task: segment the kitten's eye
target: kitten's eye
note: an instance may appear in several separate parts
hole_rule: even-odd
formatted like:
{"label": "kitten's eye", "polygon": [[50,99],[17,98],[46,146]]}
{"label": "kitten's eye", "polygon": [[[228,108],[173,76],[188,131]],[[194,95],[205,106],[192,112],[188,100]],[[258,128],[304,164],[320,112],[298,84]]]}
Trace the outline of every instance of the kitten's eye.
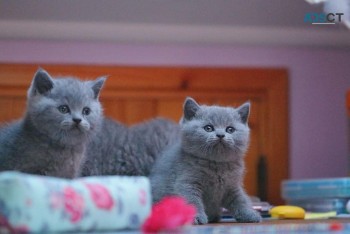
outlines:
{"label": "kitten's eye", "polygon": [[232,134],[235,130],[235,128],[230,126],[226,128],[226,132],[230,134]]}
{"label": "kitten's eye", "polygon": [[70,110],[68,106],[66,105],[62,105],[58,107],[58,109],[61,113],[65,114],[70,112]]}
{"label": "kitten's eye", "polygon": [[208,132],[210,132],[214,131],[214,127],[211,125],[206,125],[205,127],[204,125],[204,130]]}
{"label": "kitten's eye", "polygon": [[91,109],[87,107],[83,108],[82,114],[85,115],[89,115],[91,111]]}

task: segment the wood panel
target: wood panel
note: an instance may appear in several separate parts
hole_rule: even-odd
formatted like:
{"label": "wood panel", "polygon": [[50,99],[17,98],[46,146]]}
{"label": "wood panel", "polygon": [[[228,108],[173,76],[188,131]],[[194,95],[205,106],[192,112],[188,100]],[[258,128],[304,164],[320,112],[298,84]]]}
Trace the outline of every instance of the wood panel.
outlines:
{"label": "wood panel", "polygon": [[[105,114],[127,124],[133,124],[157,116],[167,117],[177,121],[181,118],[183,101],[188,96],[194,97],[199,103],[237,106],[249,100],[252,105],[251,115],[249,121],[251,129],[251,141],[249,150],[246,156],[247,174],[245,178],[245,186],[249,194],[256,195],[258,182],[257,165],[260,156],[264,155],[267,162],[267,199],[274,204],[279,204],[283,202],[280,196],[280,182],[288,177],[288,86],[287,71],[283,69],[233,68],[170,67],[89,66],[77,65],[40,65],[54,76],[71,76],[94,79],[100,76],[109,76],[101,95],[101,101],[103,105]],[[26,93],[33,75],[37,69],[38,65],[0,64],[0,121],[9,121],[19,117],[24,113]]]}
{"label": "wood panel", "polygon": [[347,93],[347,102],[346,100],[347,106],[347,111],[349,118],[350,116],[350,89]]}
{"label": "wood panel", "polygon": [[[347,111],[348,119],[348,148],[350,151],[350,90],[348,90],[346,100]],[[350,174],[350,167],[349,169],[349,176]]]}

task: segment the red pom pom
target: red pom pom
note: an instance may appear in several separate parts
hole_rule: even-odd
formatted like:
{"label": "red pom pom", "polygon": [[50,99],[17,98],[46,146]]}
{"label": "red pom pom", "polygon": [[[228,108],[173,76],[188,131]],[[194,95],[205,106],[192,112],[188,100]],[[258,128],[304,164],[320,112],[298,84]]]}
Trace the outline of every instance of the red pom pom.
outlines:
{"label": "red pom pom", "polygon": [[329,230],[334,231],[339,231],[343,230],[343,226],[342,223],[331,223],[329,227]]}
{"label": "red pom pom", "polygon": [[195,206],[187,203],[182,197],[169,196],[164,198],[159,202],[153,205],[152,210],[150,216],[146,220],[142,227],[143,232],[147,233],[150,232],[154,232],[174,230],[184,225],[193,223],[196,212]]}

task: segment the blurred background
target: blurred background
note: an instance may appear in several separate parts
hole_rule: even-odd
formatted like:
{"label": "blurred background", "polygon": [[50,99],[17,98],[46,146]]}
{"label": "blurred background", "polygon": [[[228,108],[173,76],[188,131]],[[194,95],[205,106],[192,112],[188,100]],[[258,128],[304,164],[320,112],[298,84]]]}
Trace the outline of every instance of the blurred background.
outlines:
{"label": "blurred background", "polygon": [[270,68],[285,69],[288,74],[288,177],[294,179],[349,176],[349,145],[350,133],[346,105],[346,94],[350,87],[350,29],[345,26],[349,4],[341,4],[341,8],[327,8],[327,12],[344,13],[341,23],[336,17],[335,24],[313,24],[305,18],[308,13],[324,13],[324,3],[312,4],[304,0],[281,1],[277,0],[190,0],[141,0],[51,0],[0,0],[0,64],[67,64],[121,66],[149,66],[251,68]]}

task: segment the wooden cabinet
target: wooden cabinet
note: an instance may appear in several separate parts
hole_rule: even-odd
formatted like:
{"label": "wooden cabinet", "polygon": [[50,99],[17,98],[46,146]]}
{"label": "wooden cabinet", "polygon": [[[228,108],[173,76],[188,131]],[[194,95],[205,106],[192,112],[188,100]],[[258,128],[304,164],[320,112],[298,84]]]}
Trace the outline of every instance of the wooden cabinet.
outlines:
{"label": "wooden cabinet", "polygon": [[[251,129],[251,141],[249,151],[246,157],[247,173],[245,179],[245,187],[250,195],[257,195],[266,196],[269,201],[274,204],[281,204],[280,189],[280,182],[288,177],[288,84],[287,73],[286,69],[230,68],[173,67],[149,67],[66,65],[40,65],[54,76],[63,75],[61,76],[71,75],[76,77],[93,79],[97,77],[107,75],[109,77],[101,94],[101,98],[104,108],[105,114],[127,124],[133,124],[157,116],[169,117],[177,122],[182,114],[182,105],[186,96],[193,96],[199,103],[208,104],[215,104],[237,106],[250,99],[252,106],[249,122]],[[25,109],[26,92],[38,65],[0,64],[0,122],[9,121],[22,115]],[[264,157],[265,169],[259,172],[257,168],[260,157]]]}

